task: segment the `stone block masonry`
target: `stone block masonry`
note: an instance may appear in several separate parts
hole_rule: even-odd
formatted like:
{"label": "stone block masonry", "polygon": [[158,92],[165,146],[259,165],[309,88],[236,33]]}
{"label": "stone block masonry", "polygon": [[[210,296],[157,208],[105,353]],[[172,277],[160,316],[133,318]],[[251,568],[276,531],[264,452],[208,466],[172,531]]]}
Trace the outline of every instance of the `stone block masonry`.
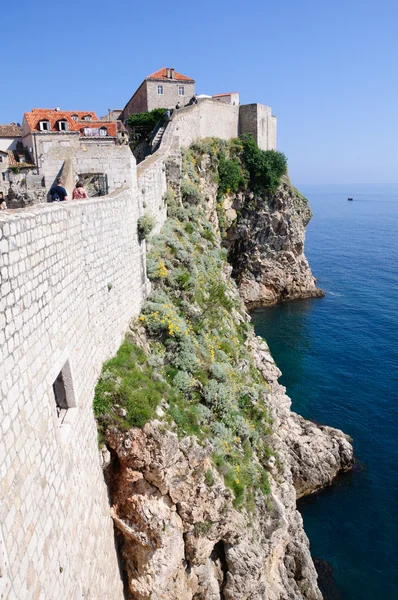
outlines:
{"label": "stone block masonry", "polygon": [[[131,189],[125,189],[102,199],[75,201],[54,205],[39,205],[30,209],[0,216],[1,293],[0,298],[0,429],[0,528],[6,560],[0,572],[0,597],[9,600],[72,600],[92,598],[98,600],[121,600],[123,595],[106,490],[102,475],[97,444],[97,431],[92,412],[93,393],[103,362],[117,351],[132,316],[137,315],[146,292],[145,261],[145,243],[140,244],[137,237],[137,219],[141,210]],[[58,414],[52,385],[61,371],[64,377],[67,401],[70,408]]]}

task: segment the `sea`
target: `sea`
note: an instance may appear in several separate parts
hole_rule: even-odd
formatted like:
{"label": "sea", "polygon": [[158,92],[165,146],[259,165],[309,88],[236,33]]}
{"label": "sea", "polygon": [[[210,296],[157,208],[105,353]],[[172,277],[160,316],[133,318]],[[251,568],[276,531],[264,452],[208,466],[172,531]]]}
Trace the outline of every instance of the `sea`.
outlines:
{"label": "sea", "polygon": [[321,588],[326,599],[353,600],[398,600],[398,189],[398,185],[300,185],[300,190],[309,200],[314,216],[307,229],[305,252],[318,284],[326,293],[325,298],[295,301],[255,311],[252,316],[256,332],[267,340],[273,356],[283,375],[280,380],[292,400],[292,408],[306,418],[341,429],[353,438],[356,461],[355,470],[339,477],[333,485],[322,492],[299,501],[298,505],[310,543],[312,556],[327,563],[329,578],[321,578]]}

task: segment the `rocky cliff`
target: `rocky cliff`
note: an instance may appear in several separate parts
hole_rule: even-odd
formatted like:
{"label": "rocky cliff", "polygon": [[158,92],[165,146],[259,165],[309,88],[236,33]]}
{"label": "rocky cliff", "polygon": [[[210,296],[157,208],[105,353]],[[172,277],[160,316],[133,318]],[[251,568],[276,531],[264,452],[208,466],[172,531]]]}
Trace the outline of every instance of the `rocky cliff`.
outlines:
{"label": "rocky cliff", "polygon": [[126,432],[111,427],[107,432],[106,440],[112,454],[107,456],[106,469],[112,504],[112,514],[121,539],[123,563],[126,570],[130,597],[135,600],[320,600],[322,596],[317,585],[317,577],[300,515],[296,509],[296,498],[329,484],[339,471],[349,469],[354,461],[349,437],[338,430],[313,424],[290,411],[290,401],[277,381],[279,372],[264,342],[254,336],[247,342],[258,367],[271,387],[267,407],[275,420],[271,442],[274,453],[266,464],[270,477],[271,493],[265,497],[259,492],[255,494],[255,505],[252,511],[234,509],[233,496],[211,459],[212,444],[199,444],[195,437],[178,437],[177,433],[165,425],[165,409],[159,406],[157,418],[141,428],[133,428]]}
{"label": "rocky cliff", "polygon": [[233,275],[237,282],[244,302],[249,309],[282,301],[311,297],[322,297],[323,291],[316,287],[316,282],[304,253],[305,229],[312,216],[308,202],[290,183],[286,176],[275,193],[266,193],[243,192],[223,200],[223,204],[230,217],[225,236],[225,243],[229,253],[229,260],[233,267]]}
{"label": "rocky cliff", "polygon": [[[339,430],[310,423],[290,410],[290,400],[278,382],[279,372],[264,341],[255,336],[240,296],[249,307],[261,301],[318,294],[303,252],[303,229],[311,214],[305,200],[285,183],[266,199],[257,191],[230,191],[219,198],[218,161],[214,141],[184,154],[182,181],[171,181],[168,199],[170,217],[161,234],[148,241],[147,271],[154,290],[118,355],[106,364],[95,397],[95,411],[103,441],[104,467],[126,580],[126,594],[132,600],[318,600],[322,598],[300,515],[296,509],[296,499],[330,484],[339,472],[349,469],[354,461],[351,439]],[[227,243],[233,267],[227,265],[227,252],[222,246],[220,231]],[[238,246],[246,258],[239,262]],[[239,288],[231,277],[232,268]]]}
{"label": "rocky cliff", "polygon": [[[247,309],[274,304],[278,302],[310,297],[320,297],[325,294],[318,288],[304,253],[305,230],[311,219],[312,213],[307,199],[292,186],[287,174],[280,176],[279,185],[267,186],[267,169],[260,180],[258,175],[250,176],[245,159],[245,148],[234,141],[228,144],[217,139],[212,142],[198,142],[186,151],[184,158],[185,176],[191,187],[198,184],[208,216],[216,228],[220,224],[224,247],[228,249],[228,259],[233,268],[232,275],[238,285]],[[199,167],[197,177],[193,165]]]}

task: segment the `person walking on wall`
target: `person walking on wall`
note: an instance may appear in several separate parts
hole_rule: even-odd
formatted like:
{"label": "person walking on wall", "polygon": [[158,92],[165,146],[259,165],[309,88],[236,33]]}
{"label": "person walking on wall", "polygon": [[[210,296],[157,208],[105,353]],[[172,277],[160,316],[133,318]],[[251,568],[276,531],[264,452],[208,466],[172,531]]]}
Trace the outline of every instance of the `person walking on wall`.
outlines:
{"label": "person walking on wall", "polygon": [[83,182],[79,180],[76,183],[75,189],[73,191],[72,198],[75,199],[81,199],[88,198],[88,196],[87,192],[84,187]]}
{"label": "person walking on wall", "polygon": [[171,115],[171,113],[169,109],[168,108],[165,112],[165,119],[166,123],[170,121]]}
{"label": "person walking on wall", "polygon": [[53,186],[50,190],[50,195],[51,199],[50,202],[52,202],[68,200],[67,192],[66,190],[63,186],[63,182],[61,177],[57,177],[57,185]]}
{"label": "person walking on wall", "polygon": [[8,208],[7,207],[3,192],[0,192],[0,210],[4,210]]}

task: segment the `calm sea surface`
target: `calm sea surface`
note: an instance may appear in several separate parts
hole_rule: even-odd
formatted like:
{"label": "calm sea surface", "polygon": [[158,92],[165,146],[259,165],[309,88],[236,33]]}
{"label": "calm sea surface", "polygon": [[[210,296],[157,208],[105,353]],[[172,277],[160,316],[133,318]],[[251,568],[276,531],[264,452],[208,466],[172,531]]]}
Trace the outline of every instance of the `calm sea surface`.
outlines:
{"label": "calm sea surface", "polygon": [[[352,436],[358,465],[353,473],[341,477],[335,485],[322,493],[302,501],[299,506],[310,542],[312,555],[328,561],[332,565],[336,583],[344,600],[398,600],[398,267],[398,185],[331,185],[327,186],[302,186],[299,190],[308,197],[314,214],[313,220],[307,229],[306,254],[318,284],[327,294],[324,299],[298,301],[255,312],[253,318],[257,334],[265,338],[283,375],[281,380],[293,402],[293,409],[309,419],[340,428]],[[347,202],[347,196],[353,196],[354,202]]]}

